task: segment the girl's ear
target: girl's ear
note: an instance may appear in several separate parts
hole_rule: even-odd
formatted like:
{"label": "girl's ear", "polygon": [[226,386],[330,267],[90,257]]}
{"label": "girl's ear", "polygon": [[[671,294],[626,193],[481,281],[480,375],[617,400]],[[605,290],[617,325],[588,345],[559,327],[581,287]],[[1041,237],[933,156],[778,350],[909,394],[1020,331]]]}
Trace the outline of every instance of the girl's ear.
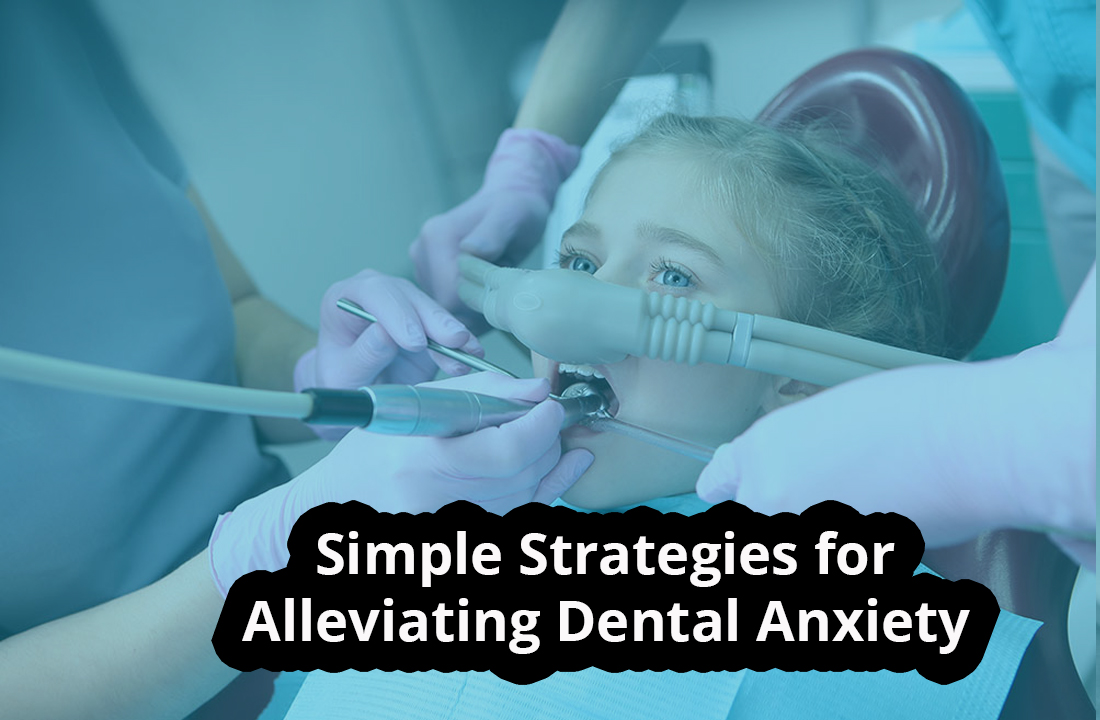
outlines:
{"label": "girl's ear", "polygon": [[778,409],[787,405],[815,394],[826,388],[822,386],[782,376],[772,376],[770,385],[763,406],[765,413]]}

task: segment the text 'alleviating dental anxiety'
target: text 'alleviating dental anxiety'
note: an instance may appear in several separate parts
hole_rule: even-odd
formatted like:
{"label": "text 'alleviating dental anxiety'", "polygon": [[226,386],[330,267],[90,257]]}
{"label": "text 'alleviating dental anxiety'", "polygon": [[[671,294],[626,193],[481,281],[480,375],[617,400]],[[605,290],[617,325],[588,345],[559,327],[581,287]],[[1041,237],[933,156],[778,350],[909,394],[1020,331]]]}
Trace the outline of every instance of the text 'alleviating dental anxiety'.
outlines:
{"label": "text 'alleviating dental anxiety'", "polygon": [[235,669],[488,670],[511,682],[527,685],[557,672],[596,667],[613,672],[625,670],[915,670],[934,682],[951,683],[971,673],[981,661],[1000,610],[989,589],[968,580],[951,582],[917,570],[925,542],[913,522],[897,514],[862,515],[840,502],[821,503],[798,515],[763,516],[730,501],[691,517],[640,507],[621,513],[580,513],[564,507],[525,505],[499,518],[468,502],[453,503],[433,514],[386,514],[355,502],[325,505],[303,514],[290,535],[288,568],[272,573],[257,571],[237,580],[228,596],[212,642],[221,659]]}

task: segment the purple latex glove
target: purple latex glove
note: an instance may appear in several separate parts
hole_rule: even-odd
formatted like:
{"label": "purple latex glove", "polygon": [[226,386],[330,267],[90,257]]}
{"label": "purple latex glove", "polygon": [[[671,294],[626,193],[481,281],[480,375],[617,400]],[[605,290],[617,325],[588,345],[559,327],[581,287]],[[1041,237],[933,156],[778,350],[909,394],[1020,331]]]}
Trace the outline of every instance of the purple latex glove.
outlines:
{"label": "purple latex glove", "polygon": [[354,430],[337,445],[330,454],[295,479],[243,503],[218,519],[208,547],[212,575],[223,597],[236,579],[258,568],[272,571],[285,567],[289,558],[287,543],[293,524],[305,511],[324,503],[357,500],[383,512],[432,512],[450,502],[464,498],[500,515],[526,502],[552,503],[586,471],[594,457],[585,449],[561,453],[559,432],[565,412],[558,403],[546,400],[550,384],[544,379],[513,379],[494,373],[481,373],[429,384],[539,403],[529,414],[507,424],[454,438],[399,437]]}
{"label": "purple latex glove", "polygon": [[[464,375],[470,370],[457,361],[426,350],[428,338],[448,347],[457,348],[479,356],[485,355],[481,345],[466,327],[410,282],[367,269],[349,279],[335,283],[325,294],[321,307],[318,345],[299,358],[294,375],[295,391],[316,387],[352,389],[375,383],[416,384],[430,380],[435,376],[437,367],[451,375]],[[379,322],[373,324],[339,309],[335,301],[347,297],[375,316]],[[337,441],[349,431],[346,427],[311,426],[321,438]]]}
{"label": "purple latex glove", "polygon": [[992,529],[1007,527],[1045,529],[1077,561],[1091,568],[1095,566],[1096,418],[1095,267],[1055,340],[1012,357],[966,365],[913,367],[862,378],[765,416],[733,442],[721,447],[698,480],[697,491],[704,500],[715,502],[731,498],[762,513],[797,512],[826,499],[840,500],[864,513],[889,510],[908,516],[919,526],[929,547],[951,545]]}
{"label": "purple latex glove", "polygon": [[445,307],[467,318],[473,313],[462,304],[457,295],[457,260],[460,250],[505,265],[520,262],[540,240],[558,188],[574,170],[580,158],[580,149],[554,136],[532,129],[509,129],[502,134],[489,161],[481,188],[468,200],[448,212],[427,220],[410,249],[418,283]]}

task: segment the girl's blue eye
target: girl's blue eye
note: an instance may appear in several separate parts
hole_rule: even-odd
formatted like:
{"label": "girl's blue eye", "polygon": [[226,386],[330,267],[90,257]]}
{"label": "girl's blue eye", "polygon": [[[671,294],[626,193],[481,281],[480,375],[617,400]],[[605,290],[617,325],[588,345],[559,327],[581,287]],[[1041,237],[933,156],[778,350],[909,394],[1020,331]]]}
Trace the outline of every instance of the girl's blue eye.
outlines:
{"label": "girl's blue eye", "polygon": [[659,273],[657,280],[660,284],[672,287],[683,288],[690,287],[691,283],[691,278],[686,274],[680,271],[673,269],[666,269]]}
{"label": "girl's blue eye", "polygon": [[581,256],[575,256],[568,259],[565,265],[567,269],[593,274],[597,271],[596,265],[590,260]]}

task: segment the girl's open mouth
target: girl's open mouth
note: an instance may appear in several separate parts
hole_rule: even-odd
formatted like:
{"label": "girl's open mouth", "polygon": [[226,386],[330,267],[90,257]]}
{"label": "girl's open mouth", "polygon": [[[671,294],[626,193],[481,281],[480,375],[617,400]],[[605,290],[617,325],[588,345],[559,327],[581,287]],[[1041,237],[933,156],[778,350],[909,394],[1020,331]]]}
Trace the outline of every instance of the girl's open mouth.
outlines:
{"label": "girl's open mouth", "polygon": [[618,412],[620,404],[610,382],[600,371],[588,365],[576,365],[560,363],[551,363],[551,391],[555,394],[559,394],[567,388],[578,383],[586,383],[608,400],[607,412],[613,417]]}

